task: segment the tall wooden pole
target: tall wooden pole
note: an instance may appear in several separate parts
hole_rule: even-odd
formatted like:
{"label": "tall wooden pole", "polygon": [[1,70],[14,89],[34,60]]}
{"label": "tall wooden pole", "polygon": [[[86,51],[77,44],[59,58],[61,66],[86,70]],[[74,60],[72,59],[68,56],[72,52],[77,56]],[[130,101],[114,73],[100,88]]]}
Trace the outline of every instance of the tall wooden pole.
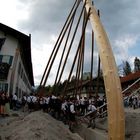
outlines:
{"label": "tall wooden pole", "polygon": [[84,4],[86,1],[86,9],[88,12],[90,7],[91,9],[90,17],[89,18],[94,32],[95,38],[98,48],[102,66],[104,79],[106,94],[107,99],[108,117],[108,139],[111,140],[124,140],[125,138],[125,121],[123,104],[122,95],[121,91],[122,91],[119,77],[115,61],[111,47],[109,40],[105,31],[103,27],[99,17],[96,11],[94,6],[92,6],[92,4],[91,0],[83,0]]}

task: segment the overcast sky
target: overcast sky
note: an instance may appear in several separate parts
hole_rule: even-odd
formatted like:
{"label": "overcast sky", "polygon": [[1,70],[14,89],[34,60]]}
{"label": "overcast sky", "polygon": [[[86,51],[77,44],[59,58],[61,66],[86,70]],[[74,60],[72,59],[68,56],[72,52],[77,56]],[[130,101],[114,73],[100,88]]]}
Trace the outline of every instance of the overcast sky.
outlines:
{"label": "overcast sky", "polygon": [[[0,22],[9,26],[28,35],[31,34],[32,36],[32,43],[31,47],[32,51],[32,57],[34,77],[35,84],[37,85],[40,81],[52,49],[54,45],[62,27],[71,8],[75,0],[9,0],[0,0]],[[140,13],[140,0],[94,0],[94,2],[96,9],[100,9],[101,15],[101,20],[107,33],[110,40],[117,64],[117,65],[121,65],[122,61],[128,60],[131,64],[136,56],[140,58],[140,17],[139,19]],[[55,69],[57,62],[52,71],[49,79],[49,83],[51,83],[51,78],[53,78],[56,72]]]}

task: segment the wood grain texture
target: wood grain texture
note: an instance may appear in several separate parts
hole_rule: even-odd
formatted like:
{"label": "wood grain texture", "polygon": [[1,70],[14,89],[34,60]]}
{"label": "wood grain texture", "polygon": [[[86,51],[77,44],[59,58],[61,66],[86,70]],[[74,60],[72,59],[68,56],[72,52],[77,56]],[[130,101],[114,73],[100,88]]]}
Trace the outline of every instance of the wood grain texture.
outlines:
{"label": "wood grain texture", "polygon": [[104,79],[105,85],[106,95],[107,99],[108,117],[108,139],[111,140],[124,140],[125,138],[125,121],[123,104],[122,91],[119,77],[115,60],[110,43],[106,33],[103,27],[99,17],[94,6],[92,6],[91,0],[87,0],[83,0],[84,3],[86,1],[86,11],[89,11],[89,8],[91,8],[90,18],[91,25],[94,32],[95,38],[98,48],[102,66]]}

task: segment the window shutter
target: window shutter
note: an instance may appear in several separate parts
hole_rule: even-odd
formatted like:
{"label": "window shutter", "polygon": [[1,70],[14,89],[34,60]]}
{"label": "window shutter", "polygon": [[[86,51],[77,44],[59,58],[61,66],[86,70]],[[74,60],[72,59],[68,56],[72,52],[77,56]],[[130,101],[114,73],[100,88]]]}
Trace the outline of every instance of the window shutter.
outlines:
{"label": "window shutter", "polygon": [[10,56],[9,64],[12,65],[13,56]]}
{"label": "window shutter", "polygon": [[2,61],[3,55],[0,55],[0,63],[2,63]]}
{"label": "window shutter", "polygon": [[5,87],[5,92],[9,91],[8,90],[8,84],[6,82]]}

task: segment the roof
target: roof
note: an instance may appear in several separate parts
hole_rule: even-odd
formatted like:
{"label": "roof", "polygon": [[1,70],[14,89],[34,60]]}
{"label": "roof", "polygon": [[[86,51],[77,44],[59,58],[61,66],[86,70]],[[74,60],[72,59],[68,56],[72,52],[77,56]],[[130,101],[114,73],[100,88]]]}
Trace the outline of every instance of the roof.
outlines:
{"label": "roof", "polygon": [[20,52],[21,50],[21,56],[23,63],[24,66],[28,77],[29,77],[29,80],[32,86],[34,86],[33,70],[32,66],[31,51],[31,35],[27,36],[27,35],[20,32],[12,28],[1,23],[0,24],[0,30],[4,32],[6,34],[8,34],[15,37],[16,38],[17,38],[21,45]]}
{"label": "roof", "polygon": [[139,78],[140,78],[140,71],[138,71],[134,73],[131,73],[128,75],[124,77],[120,77],[121,83],[124,83],[130,81],[135,80]]}

